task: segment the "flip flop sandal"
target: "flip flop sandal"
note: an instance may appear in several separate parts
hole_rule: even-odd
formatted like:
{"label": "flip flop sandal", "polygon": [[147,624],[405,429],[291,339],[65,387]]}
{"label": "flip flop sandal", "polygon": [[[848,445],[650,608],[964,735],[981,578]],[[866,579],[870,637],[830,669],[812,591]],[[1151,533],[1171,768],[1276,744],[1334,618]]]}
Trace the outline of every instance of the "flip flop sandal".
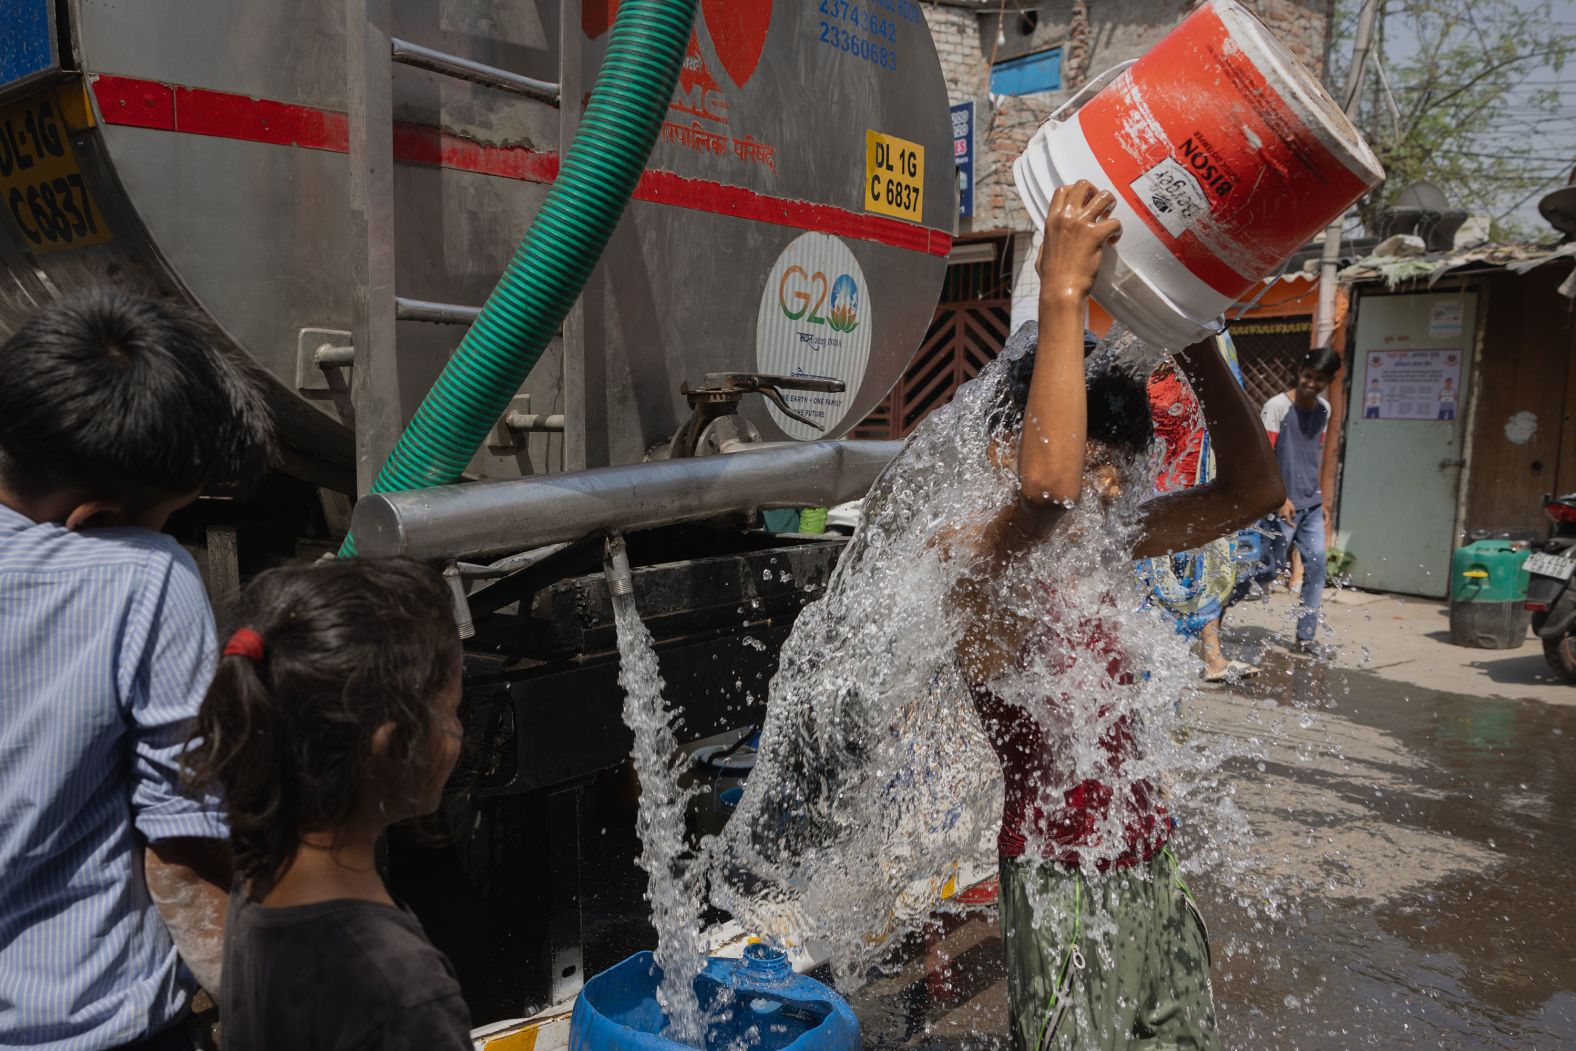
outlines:
{"label": "flip flop sandal", "polygon": [[1224,670],[1212,673],[1206,672],[1202,677],[1202,681],[1207,684],[1222,684],[1242,681],[1253,678],[1260,674],[1259,668],[1240,661],[1230,661]]}

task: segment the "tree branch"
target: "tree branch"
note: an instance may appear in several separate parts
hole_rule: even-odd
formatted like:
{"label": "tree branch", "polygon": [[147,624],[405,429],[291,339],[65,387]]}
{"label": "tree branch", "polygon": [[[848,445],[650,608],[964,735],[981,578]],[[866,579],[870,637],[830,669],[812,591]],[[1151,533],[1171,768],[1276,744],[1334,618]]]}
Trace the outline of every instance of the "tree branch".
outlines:
{"label": "tree branch", "polygon": [[1486,67],[1466,82],[1458,87],[1435,100],[1435,107],[1445,104],[1454,98],[1467,92],[1497,71],[1531,60],[1556,54],[1565,54],[1569,49],[1569,44],[1562,44],[1561,46],[1543,51],[1514,56],[1505,60]]}

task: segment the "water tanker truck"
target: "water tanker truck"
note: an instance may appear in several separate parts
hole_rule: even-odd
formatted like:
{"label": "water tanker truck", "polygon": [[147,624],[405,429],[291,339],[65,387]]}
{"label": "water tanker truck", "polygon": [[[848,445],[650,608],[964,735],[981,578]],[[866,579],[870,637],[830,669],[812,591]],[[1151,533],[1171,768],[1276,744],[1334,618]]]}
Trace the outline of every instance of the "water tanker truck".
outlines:
{"label": "water tanker truck", "polygon": [[[946,93],[933,43],[915,0],[702,0],[665,80],[615,48],[619,18],[643,15],[635,0],[0,0],[0,338],[53,298],[105,282],[184,300],[211,322],[215,337],[266,377],[285,447],[281,470],[255,495],[210,494],[172,523],[222,600],[248,574],[285,558],[333,552],[352,528],[361,554],[411,553],[445,567],[466,634],[469,746],[438,846],[392,837],[390,876],[459,967],[477,1019],[517,1015],[573,995],[585,970],[626,950],[595,894],[630,862],[595,790],[627,756],[602,543],[607,533],[627,533],[637,594],[687,731],[696,738],[756,721],[777,645],[838,556],[837,541],[777,537],[753,528],[760,508],[823,506],[859,496],[895,450],[888,444],[837,441],[888,393],[924,334],[941,284],[956,208]],[[378,476],[447,364],[464,384],[492,383],[485,418],[450,407],[424,439],[452,464],[443,486],[398,493]],[[488,300],[558,184],[563,200],[524,280],[568,288],[563,311],[532,314],[531,287],[503,305]],[[532,358],[482,374],[456,351],[474,322],[506,326],[502,352]],[[603,101],[647,110],[656,140],[598,110],[597,83],[611,70],[637,90],[607,90]]]}

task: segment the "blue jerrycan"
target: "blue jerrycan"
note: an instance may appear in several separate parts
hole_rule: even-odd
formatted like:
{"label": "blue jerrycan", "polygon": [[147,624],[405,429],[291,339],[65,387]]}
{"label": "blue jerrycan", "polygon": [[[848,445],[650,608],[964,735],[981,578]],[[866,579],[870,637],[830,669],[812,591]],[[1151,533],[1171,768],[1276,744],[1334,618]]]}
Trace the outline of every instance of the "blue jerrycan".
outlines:
{"label": "blue jerrycan", "polygon": [[[794,973],[783,950],[761,943],[747,945],[742,960],[710,958],[695,985],[703,1010],[717,1015],[708,1026],[705,1050],[739,1047],[769,1051],[860,1051],[859,1023],[845,1001],[823,983]],[[682,1051],[686,1047],[661,1035],[667,1021],[655,999],[659,977],[650,951],[642,951],[588,980],[572,1009],[569,1051]]]}

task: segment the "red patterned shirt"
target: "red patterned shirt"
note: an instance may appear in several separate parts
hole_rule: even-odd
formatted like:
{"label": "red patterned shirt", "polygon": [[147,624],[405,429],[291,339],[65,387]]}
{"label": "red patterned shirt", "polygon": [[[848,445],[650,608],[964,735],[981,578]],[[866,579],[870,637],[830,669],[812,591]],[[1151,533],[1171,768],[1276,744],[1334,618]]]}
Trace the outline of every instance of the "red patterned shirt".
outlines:
{"label": "red patterned shirt", "polygon": [[[1020,704],[1004,700],[985,687],[971,686],[972,699],[989,739],[1002,765],[1005,783],[1003,820],[998,839],[999,853],[1006,858],[1022,856],[1030,839],[1041,845],[1042,857],[1076,867],[1083,851],[1098,850],[1102,856],[1098,870],[1127,867],[1154,857],[1168,842],[1168,814],[1154,786],[1147,780],[1124,781],[1120,774],[1127,759],[1138,754],[1129,715],[1114,720],[1098,741],[1106,753],[1111,783],[1123,786],[1119,792],[1101,780],[1085,779],[1062,791],[1060,803],[1047,803],[1050,789],[1067,781],[1067,772],[1041,718]],[[1106,658],[1111,688],[1132,688],[1136,679],[1124,666],[1124,655],[1100,616],[1081,618],[1072,624],[1057,623],[1054,615],[1041,643],[1065,655],[1052,672],[1066,671],[1074,661],[1074,646]],[[1098,837],[1114,808],[1124,828],[1122,849],[1113,853]],[[1059,703],[1056,697],[1044,699],[1048,712]],[[1108,705],[1101,704],[1100,716],[1108,715]]]}

